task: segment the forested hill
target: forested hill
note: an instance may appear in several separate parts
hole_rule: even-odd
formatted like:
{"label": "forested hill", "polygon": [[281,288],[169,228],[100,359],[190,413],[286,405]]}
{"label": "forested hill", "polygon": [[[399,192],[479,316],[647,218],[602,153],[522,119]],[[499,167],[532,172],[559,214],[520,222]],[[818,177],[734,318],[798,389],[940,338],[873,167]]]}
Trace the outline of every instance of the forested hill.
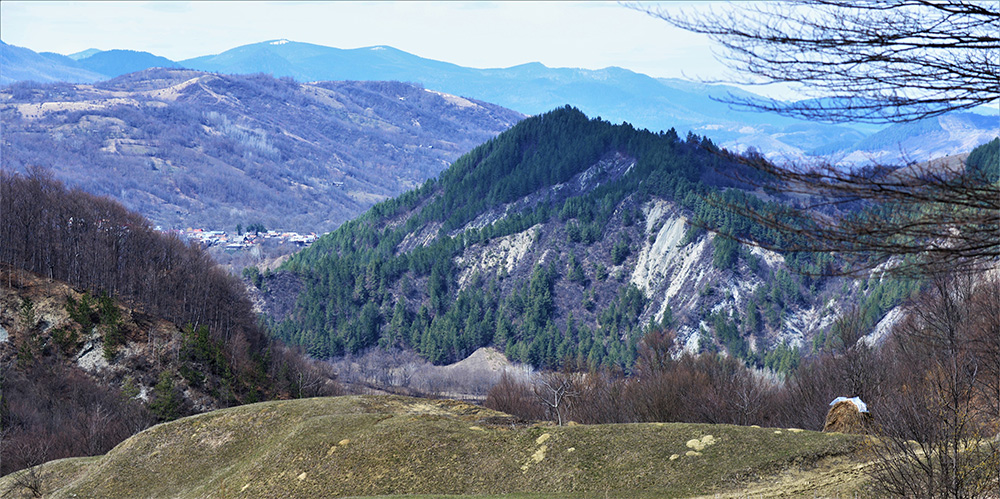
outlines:
{"label": "forested hill", "polygon": [[300,83],[264,75],[222,75],[178,69],[149,69],[91,85],[18,83],[0,89],[0,118],[4,127],[0,150],[5,168],[20,172],[30,165],[48,168],[62,181],[97,195],[108,195],[166,228],[202,227],[232,230],[237,225],[262,224],[270,228],[321,233],[364,212],[373,204],[413,188],[442,171],[458,157],[522,119],[524,115],[490,104],[434,92],[416,85],[394,82],[334,82]]}
{"label": "forested hill", "polygon": [[202,411],[266,399],[321,395],[337,389],[328,373],[270,337],[258,323],[241,282],[217,266],[204,250],[152,229],[149,222],[114,201],[67,188],[43,171],[34,168],[27,176],[0,170],[0,384],[0,426],[2,430],[0,475],[50,459],[102,453],[152,423]]}
{"label": "forested hill", "polygon": [[[807,270],[830,264],[828,256],[771,253],[745,247],[697,228],[704,223],[772,244],[779,236],[748,220],[705,203],[705,195],[731,185],[735,166],[724,161],[711,141],[692,135],[680,139],[674,131],[655,133],[593,119],[568,107],[527,119],[459,159],[437,179],[399,197],[380,204],[293,257],[283,269],[298,275],[303,285],[293,312],[274,318],[280,338],[305,345],[313,356],[322,357],[360,351],[376,345],[414,349],[436,363],[459,359],[481,346],[495,344],[514,359],[552,368],[569,361],[584,365],[617,365],[630,369],[638,339],[652,327],[676,327],[688,350],[725,350],[752,363],[778,366],[794,362],[794,350],[820,343],[846,301],[857,295],[869,301],[864,317],[872,325],[903,291],[879,284],[862,293],[860,285],[803,277],[789,271],[789,265]],[[768,209],[756,196],[736,187],[722,192],[723,203],[748,203]]]}

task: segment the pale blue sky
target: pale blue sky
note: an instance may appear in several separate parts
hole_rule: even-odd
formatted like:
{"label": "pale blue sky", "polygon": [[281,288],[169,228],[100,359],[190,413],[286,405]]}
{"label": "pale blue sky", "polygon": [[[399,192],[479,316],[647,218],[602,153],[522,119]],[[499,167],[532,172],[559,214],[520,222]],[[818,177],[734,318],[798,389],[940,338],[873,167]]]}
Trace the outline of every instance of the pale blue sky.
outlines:
{"label": "pale blue sky", "polygon": [[[146,51],[175,60],[218,53],[240,45],[281,38],[342,48],[387,45],[424,57],[471,67],[505,67],[537,61],[551,67],[576,67],[594,69],[615,65],[656,77],[686,77],[690,79],[723,79],[725,69],[713,58],[709,39],[673,28],[665,22],[611,1],[564,2],[467,2],[303,1],[299,2],[237,1],[96,1],[74,2],[1,0],[0,5],[0,36],[5,42],[34,50],[70,54],[90,48],[107,49],[122,48]],[[667,2],[659,5],[669,8],[707,8],[703,2]],[[710,2],[711,8],[726,8],[724,3]]]}

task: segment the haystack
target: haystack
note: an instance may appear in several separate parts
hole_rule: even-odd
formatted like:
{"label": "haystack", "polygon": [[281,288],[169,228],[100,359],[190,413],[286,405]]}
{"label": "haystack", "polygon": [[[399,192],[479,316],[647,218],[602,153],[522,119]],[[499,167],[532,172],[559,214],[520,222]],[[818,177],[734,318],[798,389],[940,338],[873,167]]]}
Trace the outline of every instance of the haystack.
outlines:
{"label": "haystack", "polygon": [[870,414],[866,412],[862,413],[854,402],[847,400],[842,400],[834,404],[830,409],[827,415],[823,432],[833,432],[857,434],[863,434],[868,433],[869,422],[871,418]]}

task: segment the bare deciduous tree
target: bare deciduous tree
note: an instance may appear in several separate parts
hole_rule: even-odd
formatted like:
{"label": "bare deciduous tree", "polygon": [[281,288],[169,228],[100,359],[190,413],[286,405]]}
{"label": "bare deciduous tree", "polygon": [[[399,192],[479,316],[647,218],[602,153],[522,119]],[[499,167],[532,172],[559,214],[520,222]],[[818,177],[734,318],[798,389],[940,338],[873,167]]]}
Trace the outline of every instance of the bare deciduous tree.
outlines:
{"label": "bare deciduous tree", "polygon": [[549,372],[540,375],[534,384],[534,392],[538,400],[542,402],[550,415],[554,418],[559,426],[564,425],[564,416],[567,410],[567,406],[571,401],[579,396],[580,392],[575,385],[573,375],[569,373]]}
{"label": "bare deciduous tree", "polygon": [[40,498],[44,496],[44,485],[46,476],[45,463],[48,459],[50,441],[33,441],[19,444],[13,451],[21,461],[27,464],[26,468],[15,473],[7,488],[0,496],[4,497],[13,496]]}

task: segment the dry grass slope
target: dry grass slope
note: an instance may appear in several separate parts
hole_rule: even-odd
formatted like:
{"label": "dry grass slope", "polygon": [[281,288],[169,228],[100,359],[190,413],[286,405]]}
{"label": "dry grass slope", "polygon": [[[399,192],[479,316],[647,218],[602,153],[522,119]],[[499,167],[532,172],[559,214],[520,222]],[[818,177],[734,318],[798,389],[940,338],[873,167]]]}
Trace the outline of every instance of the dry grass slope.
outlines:
{"label": "dry grass slope", "polygon": [[[353,396],[269,402],[215,411],[152,427],[119,445],[104,457],[62,460],[45,465],[47,495],[55,497],[309,497],[465,494],[512,497],[677,497],[730,492],[793,468],[809,469],[832,460],[848,461],[861,443],[857,436],[722,425],[670,424],[575,425],[526,424],[504,414],[461,402],[388,396]],[[858,484],[853,482],[835,484],[823,493],[849,494]],[[11,480],[10,476],[0,479],[0,490]]]}

